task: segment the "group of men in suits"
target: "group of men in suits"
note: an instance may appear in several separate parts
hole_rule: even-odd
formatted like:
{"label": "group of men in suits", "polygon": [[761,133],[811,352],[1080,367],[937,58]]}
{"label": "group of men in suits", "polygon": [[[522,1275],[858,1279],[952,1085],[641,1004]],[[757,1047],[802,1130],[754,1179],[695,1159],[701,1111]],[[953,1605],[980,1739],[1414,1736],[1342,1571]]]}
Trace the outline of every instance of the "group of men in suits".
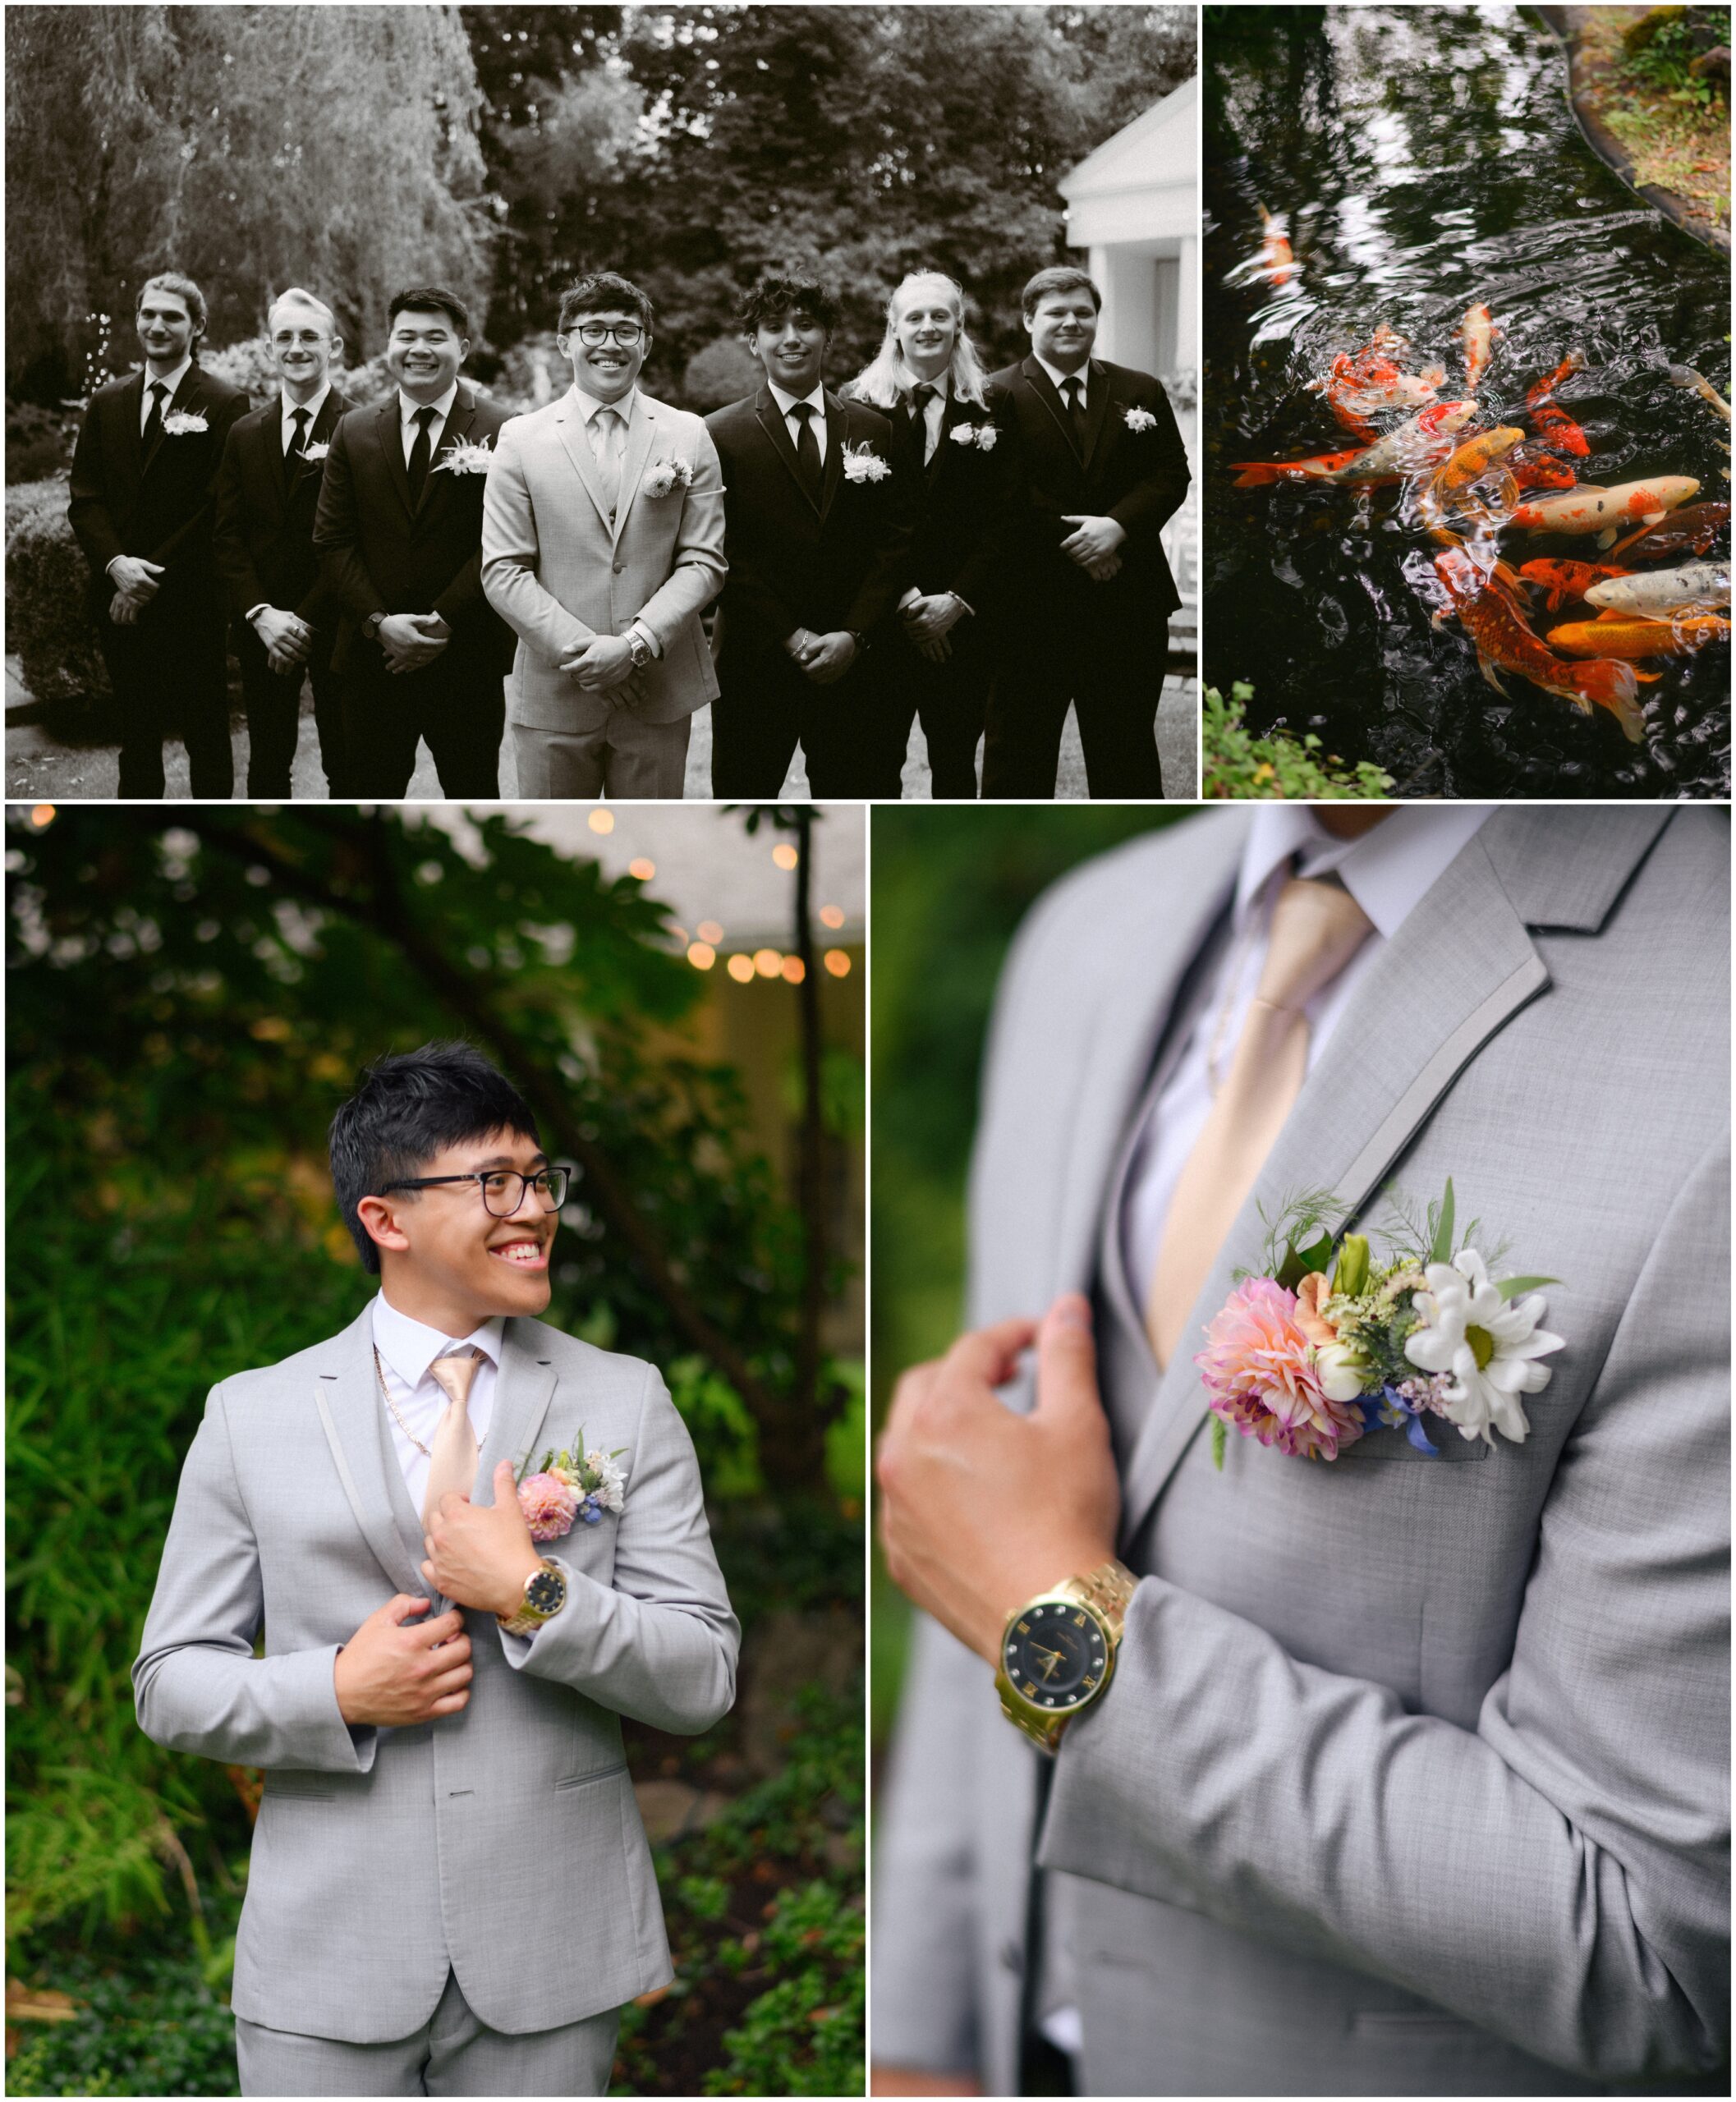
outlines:
{"label": "group of men in suits", "polygon": [[925,384],[903,365],[890,407],[834,392],[823,370],[841,309],[826,287],[801,274],[762,277],[743,303],[740,326],[765,378],[754,393],[703,419],[654,399],[637,383],[653,340],[650,301],[626,278],[597,271],[563,295],[556,339],[574,382],[546,407],[512,418],[460,376],[471,346],[464,305],[443,287],[407,287],[390,302],[385,362],[396,388],[383,404],[357,407],[334,380],[342,345],[330,308],[305,290],[281,294],[267,318],[278,394],[259,409],[196,362],[206,309],[198,286],[174,272],[149,280],[136,308],[145,369],[94,395],[75,450],[69,516],[93,571],[92,604],[122,715],[121,794],[160,796],[164,737],[184,736],[196,796],[232,794],[223,636],[235,626],[250,731],[249,794],[289,796],[303,684],[309,682],[328,794],[401,797],[425,739],[446,795],[494,796],[503,729],[510,724],[522,794],[680,797],[693,713],[714,705],[712,792],[723,798],[776,797],[799,743],[816,797],[898,797],[910,724],[921,712],[939,795],[974,795],[976,746],[985,731],[984,795],[1051,796],[1068,705],[1076,707],[1093,795],[1161,796],[1155,727],[1169,614],[1178,603],[1158,533],[1186,493],[1187,457],[1158,381],[1091,357],[1100,301],[1080,270],[1039,272],[1022,300],[1031,355],[963,393],[946,369]]}

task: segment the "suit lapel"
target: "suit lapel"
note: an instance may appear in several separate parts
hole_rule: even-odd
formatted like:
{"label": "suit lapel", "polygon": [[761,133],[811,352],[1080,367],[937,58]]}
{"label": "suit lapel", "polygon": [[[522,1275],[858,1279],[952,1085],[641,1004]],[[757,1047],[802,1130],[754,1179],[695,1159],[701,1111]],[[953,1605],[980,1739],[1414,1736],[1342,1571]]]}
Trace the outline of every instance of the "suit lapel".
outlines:
{"label": "suit lapel", "polygon": [[121,412],[118,461],[131,489],[136,491],[143,475],[142,436],[140,431],[145,376],[142,368],[122,394],[113,398]]}
{"label": "suit lapel", "polygon": [[826,389],[824,393],[827,433],[827,450],[823,468],[822,494],[820,512],[823,521],[826,518],[843,479],[843,458],[847,443],[847,412],[841,399]]}
{"label": "suit lapel", "polygon": [[[457,480],[449,471],[440,468],[441,461],[449,457],[452,448],[466,441],[477,411],[477,397],[461,382],[439,443],[432,455],[416,510],[418,517],[435,492],[437,471],[446,471],[448,480]],[[406,467],[406,484],[408,488]]]}
{"label": "suit lapel", "polygon": [[1033,355],[1026,358],[1020,369],[1023,376],[1057,426],[1069,451],[1077,461],[1079,457],[1065,407],[1055,387],[1040,363]]}
{"label": "suit lapel", "polygon": [[581,413],[570,393],[557,408],[554,421],[562,443],[606,532],[611,530],[609,516],[597,477],[596,464]]}
{"label": "suit lapel", "polygon": [[479,1504],[493,1503],[493,1471],[502,1459],[512,1461],[516,1475],[522,1471],[540,1430],[558,1382],[550,1360],[538,1356],[539,1333],[532,1325],[508,1317],[504,1324],[501,1365],[490,1425],[480,1454],[473,1501]]}
{"label": "suit lapel", "polygon": [[[155,440],[143,459],[141,474],[148,472],[161,452],[168,438],[166,426],[168,416],[190,407],[198,392],[201,375],[196,362],[190,365],[169,401],[164,405]],[[141,374],[141,404],[144,383]]]}
{"label": "suit lapel", "polygon": [[322,1352],[313,1384],[319,1414],[344,1493],[363,1535],[394,1588],[411,1596],[429,1595],[420,1572],[420,1529],[392,1446],[374,1356],[371,1305]]}
{"label": "suit lapel", "polygon": [[[783,461],[800,496],[818,512],[822,508],[808,493],[801,477],[785,420],[768,387],[761,388],[755,404],[755,416],[772,446]],[[830,428],[830,403],[828,400],[828,431]]]}
{"label": "suit lapel", "polygon": [[1550,984],[1549,973],[1493,864],[1482,833],[1472,839],[1377,957],[1334,1030],[1228,1236],[1184,1329],[1187,1341],[1166,1369],[1123,1476],[1123,1540],[1132,1540],[1205,1418],[1205,1399],[1192,1358],[1201,1329],[1229,1292],[1233,1269],[1259,1269],[1265,1224],[1302,1190],[1331,1190],[1336,1222],[1347,1223],[1366,1211],[1414,1136],[1475,1053]]}
{"label": "suit lapel", "polygon": [[387,470],[407,519],[414,521],[415,507],[412,504],[402,443],[399,395],[396,388],[377,413],[374,425],[376,437],[383,454]]}
{"label": "suit lapel", "polygon": [[656,434],[656,418],[642,394],[636,391],[631,409],[622,456],[613,535],[618,544],[637,493],[638,486]]}
{"label": "suit lapel", "polygon": [[305,456],[305,447],[328,441],[341,416],[350,405],[334,386],[328,391],[317,416],[304,438],[304,449],[296,459],[290,481],[291,493],[311,471],[323,472],[323,461],[309,461]]}
{"label": "suit lapel", "polygon": [[1098,360],[1090,360],[1087,385],[1086,422],[1083,460],[1087,467],[1092,463],[1104,432],[1109,410],[1112,383],[1110,375]]}

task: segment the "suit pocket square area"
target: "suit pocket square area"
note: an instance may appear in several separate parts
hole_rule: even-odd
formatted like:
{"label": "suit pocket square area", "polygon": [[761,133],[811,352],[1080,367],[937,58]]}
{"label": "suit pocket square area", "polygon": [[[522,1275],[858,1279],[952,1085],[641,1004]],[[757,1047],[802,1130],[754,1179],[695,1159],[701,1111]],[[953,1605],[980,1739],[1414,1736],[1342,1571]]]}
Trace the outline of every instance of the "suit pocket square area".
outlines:
{"label": "suit pocket square area", "polygon": [[1435,1449],[1431,1454],[1419,1451],[1403,1434],[1385,1426],[1340,1448],[1336,1465],[1399,1462],[1431,1466],[1441,1462],[1475,1462],[1488,1459],[1493,1448],[1483,1437],[1466,1440],[1452,1426],[1437,1422],[1429,1427]]}
{"label": "suit pocket square area", "polygon": [[595,1783],[624,1775],[627,1769],[623,1761],[586,1773],[561,1778],[553,1783],[554,1792],[560,1792],[581,1789]]}
{"label": "suit pocket square area", "polygon": [[280,1775],[267,1771],[264,1780],[263,1801],[327,1802],[336,1801],[336,1790],[319,1781],[298,1774]]}

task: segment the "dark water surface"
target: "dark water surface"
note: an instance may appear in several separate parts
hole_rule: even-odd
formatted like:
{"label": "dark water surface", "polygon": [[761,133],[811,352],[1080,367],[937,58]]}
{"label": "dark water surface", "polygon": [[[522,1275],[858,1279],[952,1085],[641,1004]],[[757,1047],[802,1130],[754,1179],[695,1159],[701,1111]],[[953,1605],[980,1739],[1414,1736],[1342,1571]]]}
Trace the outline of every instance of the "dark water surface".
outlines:
{"label": "dark water surface", "polygon": [[[1393,489],[1234,488],[1229,461],[1283,459],[1352,447],[1320,394],[1305,391],[1339,350],[1360,350],[1384,320],[1411,342],[1405,371],[1444,365],[1444,399],[1467,393],[1456,331],[1467,305],[1487,303],[1501,332],[1478,392],[1481,425],[1530,423],[1524,391],[1577,349],[1587,361],[1558,397],[1592,443],[1580,479],[1610,485],[1665,473],[1698,478],[1700,501],[1729,501],[1728,426],[1702,398],[1669,383],[1669,364],[1693,366],[1729,399],[1729,265],[1635,199],[1585,145],[1565,101],[1565,62],[1551,35],[1517,7],[1206,8],[1204,265],[1205,649],[1210,682],[1251,682],[1250,726],[1318,732],[1330,752],[1378,762],[1408,794],[1477,796],[1725,796],[1729,794],[1729,649],[1641,664],[1664,679],[1641,688],[1646,741],[1630,746],[1606,709],[1591,716],[1507,673],[1505,702],[1481,678],[1472,646],[1456,621],[1434,630],[1433,546]],[[1261,249],[1261,205],[1284,218],[1299,272],[1283,286],[1250,266]],[[1499,544],[1513,563],[1549,554],[1599,561],[1594,542],[1508,533]],[[1531,623],[1538,631],[1591,613],[1571,608]]]}

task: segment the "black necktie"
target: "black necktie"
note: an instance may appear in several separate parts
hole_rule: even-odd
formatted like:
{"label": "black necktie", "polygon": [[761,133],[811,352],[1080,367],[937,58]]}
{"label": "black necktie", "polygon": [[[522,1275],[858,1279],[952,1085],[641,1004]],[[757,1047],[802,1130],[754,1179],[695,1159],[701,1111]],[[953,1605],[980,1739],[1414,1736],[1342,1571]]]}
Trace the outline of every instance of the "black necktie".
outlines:
{"label": "black necktie", "polygon": [[1063,380],[1062,391],[1065,398],[1070,426],[1075,447],[1082,459],[1085,452],[1086,423],[1083,383],[1075,375]]}
{"label": "black necktie", "polygon": [[412,507],[419,507],[429,469],[431,452],[430,428],[437,411],[431,406],[423,406],[417,410],[415,420],[418,427],[408,462],[408,475]]}
{"label": "black necktie", "polygon": [[160,433],[163,402],[168,391],[165,383],[154,381],[149,387],[150,405],[142,429],[141,441],[144,452],[148,455]]}
{"label": "black necktie", "polygon": [[912,425],[920,431],[922,455],[925,465],[928,456],[928,432],[926,422],[926,409],[929,402],[935,397],[938,389],[931,384],[925,383],[917,385],[911,394]]}
{"label": "black necktie", "polygon": [[287,460],[303,449],[309,414],[304,407],[296,407],[292,412],[292,420],[294,426],[293,431],[285,447],[284,456]]}
{"label": "black necktie", "polygon": [[798,473],[811,498],[817,506],[821,496],[821,464],[817,438],[812,422],[815,411],[812,403],[804,402],[793,404],[790,414],[799,420],[800,433],[795,448]]}

